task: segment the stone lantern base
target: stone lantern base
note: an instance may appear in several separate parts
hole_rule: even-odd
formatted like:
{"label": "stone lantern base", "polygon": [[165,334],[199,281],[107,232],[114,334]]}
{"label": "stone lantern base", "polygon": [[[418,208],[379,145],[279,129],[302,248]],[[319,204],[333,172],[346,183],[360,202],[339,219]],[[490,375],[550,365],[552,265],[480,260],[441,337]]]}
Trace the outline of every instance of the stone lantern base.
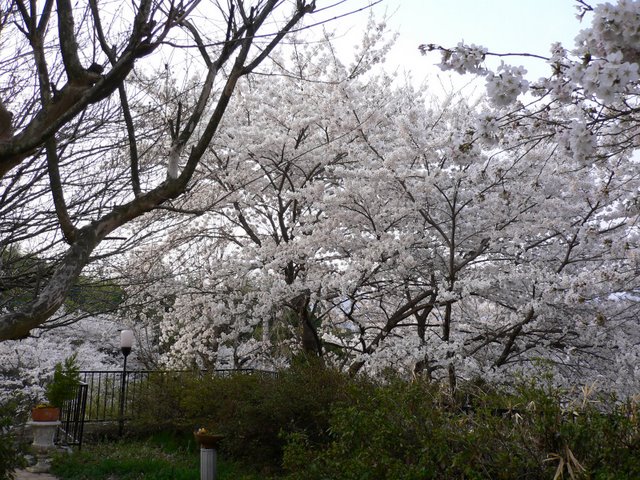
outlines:
{"label": "stone lantern base", "polygon": [[54,440],[56,431],[61,422],[57,421],[47,422],[36,422],[32,421],[27,423],[32,427],[34,441],[33,439],[32,447],[37,458],[37,462],[34,466],[26,468],[29,472],[38,473],[48,472],[51,465],[51,461],[49,457],[49,453],[55,450]]}

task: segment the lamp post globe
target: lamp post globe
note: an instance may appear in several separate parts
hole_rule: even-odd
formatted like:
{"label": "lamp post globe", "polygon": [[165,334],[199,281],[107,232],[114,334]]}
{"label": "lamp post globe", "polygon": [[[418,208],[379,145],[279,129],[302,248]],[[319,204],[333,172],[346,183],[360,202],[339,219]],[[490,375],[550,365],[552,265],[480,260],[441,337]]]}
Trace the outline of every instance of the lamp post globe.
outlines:
{"label": "lamp post globe", "polygon": [[125,363],[127,357],[131,351],[133,343],[134,335],[133,331],[124,329],[120,333],[120,344],[121,350],[125,358]]}

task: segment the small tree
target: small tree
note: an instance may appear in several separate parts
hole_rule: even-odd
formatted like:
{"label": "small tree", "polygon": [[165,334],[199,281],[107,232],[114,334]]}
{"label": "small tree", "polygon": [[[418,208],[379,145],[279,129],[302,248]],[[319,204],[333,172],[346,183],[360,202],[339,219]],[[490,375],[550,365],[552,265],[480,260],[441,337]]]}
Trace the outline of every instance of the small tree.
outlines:
{"label": "small tree", "polygon": [[57,408],[61,408],[65,402],[73,399],[76,394],[76,390],[80,383],[79,367],[77,361],[77,355],[73,354],[62,362],[58,362],[55,366],[52,380],[48,384],[46,388],[46,397],[50,405]]}

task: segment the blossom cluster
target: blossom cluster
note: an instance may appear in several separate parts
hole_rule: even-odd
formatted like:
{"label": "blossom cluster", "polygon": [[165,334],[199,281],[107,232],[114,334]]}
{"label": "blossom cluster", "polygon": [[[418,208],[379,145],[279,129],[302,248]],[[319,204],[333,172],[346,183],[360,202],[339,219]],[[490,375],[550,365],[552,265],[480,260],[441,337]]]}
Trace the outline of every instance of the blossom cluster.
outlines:
{"label": "blossom cluster", "polygon": [[484,47],[478,46],[474,44],[467,45],[460,41],[454,49],[442,49],[442,57],[440,67],[444,70],[452,70],[460,74],[470,73],[477,74],[485,73],[484,62],[488,50]]}
{"label": "blossom cluster", "polygon": [[527,71],[522,67],[514,67],[503,63],[498,68],[497,73],[489,72],[486,76],[486,83],[487,95],[494,104],[499,107],[503,107],[511,104],[516,101],[517,97],[527,91],[529,87],[529,83],[525,78]]}
{"label": "blossom cluster", "polygon": [[603,3],[594,7],[591,27],[581,31],[576,38],[576,48],[570,51],[557,42],[551,46],[551,57],[547,59],[552,69],[551,75],[530,85],[524,78],[526,71],[521,67],[512,67],[502,63],[495,73],[483,66],[484,58],[493,54],[484,47],[459,43],[451,49],[432,45],[428,48],[422,48],[423,52],[438,49],[443,54],[439,67],[444,70],[452,70],[461,74],[470,73],[487,77],[487,93],[496,106],[502,107],[513,103],[519,95],[527,92],[530,86],[537,95],[552,93],[554,98],[568,103],[579,97],[593,98],[605,103],[624,100],[624,95],[638,95],[640,48],[640,8],[638,2],[633,0],[621,0],[617,4]]}

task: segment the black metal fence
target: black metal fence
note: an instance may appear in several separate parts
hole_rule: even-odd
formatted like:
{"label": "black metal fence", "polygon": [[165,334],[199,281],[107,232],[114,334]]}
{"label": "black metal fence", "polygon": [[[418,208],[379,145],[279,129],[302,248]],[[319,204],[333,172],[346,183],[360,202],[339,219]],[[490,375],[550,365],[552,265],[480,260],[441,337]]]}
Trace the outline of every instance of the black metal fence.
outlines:
{"label": "black metal fence", "polygon": [[[120,371],[80,371],[82,381],[88,385],[88,393],[85,417],[85,422],[114,422],[119,420],[121,415],[127,414],[128,406],[133,405],[136,396],[143,380],[147,380],[154,371],[128,371],[124,373]],[[124,408],[122,412],[119,411],[122,404]]]}
{"label": "black metal fence", "polygon": [[85,411],[87,400],[88,385],[83,382],[78,387],[75,397],[64,404],[61,413],[60,420],[61,424],[57,431],[56,441],[65,445],[76,446],[80,449],[82,445],[83,432],[84,428]]}
{"label": "black metal fence", "polygon": [[[191,371],[130,370],[125,372],[120,370],[94,370],[90,371],[80,371],[81,383],[78,388],[76,397],[63,405],[60,427],[57,434],[57,442],[81,448],[84,429],[86,423],[118,423],[121,434],[125,422],[135,414],[136,402],[140,395],[145,394],[151,383],[157,385],[163,382],[173,382],[178,381],[182,375],[195,373]],[[218,369],[220,370],[196,372],[201,376],[207,375],[228,376],[239,374],[269,376],[276,376],[275,372],[250,369]]]}
{"label": "black metal fence", "polygon": [[[144,394],[149,387],[149,380],[153,380],[155,384],[166,382],[177,381],[181,375],[192,373],[194,371],[158,370],[130,370],[125,372],[116,370],[100,371],[80,371],[82,381],[87,384],[88,390],[86,402],[85,422],[102,423],[126,420],[134,413],[133,409],[139,396]],[[251,369],[219,369],[214,371],[199,371],[198,375],[205,375],[210,374],[220,376],[228,376],[237,374],[260,375],[274,376],[274,372]]]}

